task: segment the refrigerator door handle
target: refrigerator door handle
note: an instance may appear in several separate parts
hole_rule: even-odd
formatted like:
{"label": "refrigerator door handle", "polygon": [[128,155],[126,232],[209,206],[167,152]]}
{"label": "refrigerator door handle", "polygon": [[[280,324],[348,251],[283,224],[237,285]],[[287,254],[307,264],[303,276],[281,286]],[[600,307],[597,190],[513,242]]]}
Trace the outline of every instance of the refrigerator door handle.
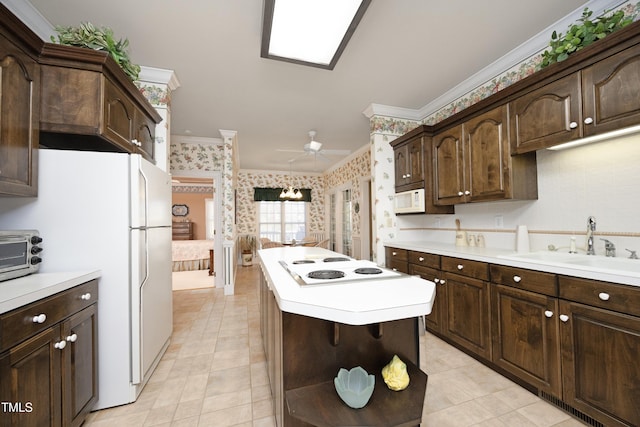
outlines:
{"label": "refrigerator door handle", "polygon": [[131,237],[132,248],[137,248],[137,257],[133,254],[131,266],[131,363],[131,376],[133,384],[138,384],[142,382],[144,374],[142,366],[143,355],[142,350],[142,289],[148,280],[149,275],[148,268],[149,264],[147,246],[147,231],[143,229],[139,230],[132,230]]}

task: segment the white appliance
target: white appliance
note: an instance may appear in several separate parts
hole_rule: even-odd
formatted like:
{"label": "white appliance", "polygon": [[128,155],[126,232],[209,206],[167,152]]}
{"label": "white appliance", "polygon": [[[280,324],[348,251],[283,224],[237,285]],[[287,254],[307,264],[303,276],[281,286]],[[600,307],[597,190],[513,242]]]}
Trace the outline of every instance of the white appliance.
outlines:
{"label": "white appliance", "polygon": [[425,189],[416,189],[418,190],[413,190],[396,193],[394,197],[394,211],[396,214],[413,213],[425,213]]}
{"label": "white appliance", "polygon": [[302,286],[319,285],[328,285],[341,284],[358,281],[372,281],[388,279],[397,279],[405,274],[393,270],[377,266],[374,262],[365,260],[357,260],[345,257],[330,257],[322,259],[303,259],[283,260],[279,262],[291,275],[298,284]]}
{"label": "white appliance", "polygon": [[99,285],[99,399],[94,410],[134,402],[168,346],[172,330],[171,239],[171,187],[169,175],[140,156],[121,153],[113,153],[41,149],[39,153],[39,193],[37,198],[3,198],[0,208],[0,228],[23,228],[38,229],[46,244],[46,254],[40,268],[40,272],[68,271],[90,269],[102,270]]}

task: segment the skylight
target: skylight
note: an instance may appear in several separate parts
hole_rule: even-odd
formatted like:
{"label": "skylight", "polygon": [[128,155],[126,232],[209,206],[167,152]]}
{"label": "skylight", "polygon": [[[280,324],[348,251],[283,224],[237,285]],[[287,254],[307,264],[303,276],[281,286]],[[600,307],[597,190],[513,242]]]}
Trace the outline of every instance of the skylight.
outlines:
{"label": "skylight", "polygon": [[363,15],[371,0],[264,0],[263,34],[261,56],[267,58],[290,62],[328,69],[334,69],[336,63]]}

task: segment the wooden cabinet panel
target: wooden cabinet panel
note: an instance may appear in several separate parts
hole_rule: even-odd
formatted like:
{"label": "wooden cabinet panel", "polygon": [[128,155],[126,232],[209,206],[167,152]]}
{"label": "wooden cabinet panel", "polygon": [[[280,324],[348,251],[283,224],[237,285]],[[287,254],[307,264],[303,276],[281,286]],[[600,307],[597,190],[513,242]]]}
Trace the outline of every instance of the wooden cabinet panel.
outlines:
{"label": "wooden cabinet panel", "polygon": [[489,280],[489,268],[488,264],[484,262],[459,258],[447,257],[441,257],[441,267],[443,271],[446,271],[485,281]]}
{"label": "wooden cabinet panel", "polygon": [[445,325],[445,334],[448,338],[478,355],[489,360],[491,356],[489,289],[488,282],[445,272],[444,277],[447,289],[447,319]]}
{"label": "wooden cabinet panel", "polygon": [[558,299],[502,285],[492,284],[491,288],[492,344],[492,362],[536,387],[560,399],[562,394],[558,321]]}
{"label": "wooden cabinet panel", "polygon": [[7,38],[0,34],[0,108],[0,194],[26,196],[37,196],[37,158],[39,135],[39,108],[40,82],[39,67],[36,61],[24,52]]}
{"label": "wooden cabinet panel", "polygon": [[640,46],[637,45],[607,58],[582,70],[583,103],[585,123],[584,130],[584,136],[597,134],[635,125],[640,123],[640,65]]}
{"label": "wooden cabinet panel", "polygon": [[409,263],[419,266],[423,266],[430,267],[436,269],[440,269],[440,255],[426,253],[413,251],[408,251],[408,259]]}
{"label": "wooden cabinet panel", "polygon": [[609,426],[640,426],[640,388],[638,384],[640,376],[640,364],[637,359],[640,352],[640,318],[566,301],[560,301],[560,313],[568,318],[560,324],[562,348],[562,371],[564,390],[563,400],[572,406]]}
{"label": "wooden cabinet panel", "polygon": [[395,182],[396,192],[425,187],[424,176],[424,156],[423,139],[420,135],[409,140],[409,142],[394,146],[395,174]]}
{"label": "wooden cabinet panel", "polygon": [[559,276],[559,294],[560,298],[582,303],[601,308],[633,315],[640,316],[640,288],[633,286],[629,286],[586,279],[564,276]]}
{"label": "wooden cabinet panel", "polygon": [[434,175],[434,196],[438,205],[452,205],[464,202],[464,164],[462,140],[462,126],[459,125],[434,136],[433,141]]}
{"label": "wooden cabinet panel", "polygon": [[425,316],[425,325],[428,330],[442,334],[445,329],[444,325],[446,321],[447,300],[446,293],[446,281],[444,280],[442,272],[436,269],[428,267],[413,264],[409,264],[409,274],[414,275],[418,275],[422,278],[434,282],[436,285],[436,294],[431,313],[427,316]]}
{"label": "wooden cabinet panel", "polygon": [[558,296],[557,285],[557,279],[555,274],[517,268],[499,265],[490,265],[490,275],[492,283],[502,284],[525,290],[534,292],[550,296]]}
{"label": "wooden cabinet panel", "polygon": [[[60,327],[56,325],[41,332],[30,339],[14,347],[0,357],[0,401],[15,404],[20,404],[22,411],[4,411],[0,419],[0,426],[49,426],[54,427],[61,426],[61,369],[60,365],[61,351],[53,346],[60,341]],[[30,402],[30,408],[25,407]]]}
{"label": "wooden cabinet panel", "polygon": [[132,144],[133,134],[134,108],[132,104],[126,97],[123,92],[110,82],[106,80],[103,83],[104,87],[103,108],[102,112],[103,116],[104,129],[101,130],[105,136],[127,151],[135,151]]}
{"label": "wooden cabinet panel", "polygon": [[139,110],[135,110],[134,119],[133,139],[132,143],[137,147],[136,151],[143,155],[146,159],[155,159],[155,127],[156,125],[154,121],[140,112]]}
{"label": "wooden cabinet panel", "polygon": [[545,85],[521,96],[510,103],[511,137],[512,153],[517,154],[533,151],[582,137],[582,111],[580,73],[575,73]]}
{"label": "wooden cabinet panel", "polygon": [[93,304],[72,317],[62,325],[62,335],[67,341],[67,347],[63,353],[62,367],[63,371],[62,417],[64,426],[76,427],[81,425],[97,400],[98,396],[98,333],[97,304]]}
{"label": "wooden cabinet panel", "polygon": [[391,247],[385,247],[385,263],[386,267],[391,269],[405,273],[409,273],[408,262],[408,251],[404,249],[400,249]]}

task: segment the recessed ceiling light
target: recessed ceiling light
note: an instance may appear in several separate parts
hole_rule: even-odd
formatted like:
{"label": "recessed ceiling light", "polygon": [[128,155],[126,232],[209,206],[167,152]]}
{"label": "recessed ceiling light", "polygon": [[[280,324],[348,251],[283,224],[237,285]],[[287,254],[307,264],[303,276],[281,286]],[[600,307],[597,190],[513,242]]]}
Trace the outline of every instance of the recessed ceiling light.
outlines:
{"label": "recessed ceiling light", "polygon": [[264,7],[262,47],[261,52],[262,57],[328,69],[333,69],[371,1],[366,0],[264,0]]}

